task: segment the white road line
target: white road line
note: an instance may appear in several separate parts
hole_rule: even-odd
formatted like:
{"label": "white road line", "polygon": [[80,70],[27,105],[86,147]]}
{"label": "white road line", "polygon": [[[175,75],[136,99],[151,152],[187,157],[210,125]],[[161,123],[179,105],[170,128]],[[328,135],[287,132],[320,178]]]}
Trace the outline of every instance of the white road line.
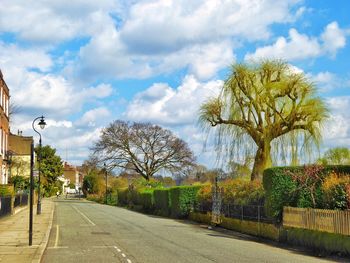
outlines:
{"label": "white road line", "polygon": [[117,250],[118,252],[122,252],[121,251],[118,247]]}
{"label": "white road line", "polygon": [[55,243],[54,247],[57,248],[58,247],[59,235],[59,225],[56,225],[56,234]]}
{"label": "white road line", "polygon": [[91,225],[95,226],[97,225],[93,222],[84,214],[77,208],[74,206],[72,206],[75,210],[85,218]]}
{"label": "white road line", "polygon": [[122,254],[122,255],[125,259],[126,255],[123,253]]}
{"label": "white road line", "polygon": [[133,262],[129,259],[127,259],[127,261],[128,263],[132,263]]}
{"label": "white road line", "polygon": [[59,246],[55,247],[47,247],[47,249],[66,249],[69,247],[65,246]]}

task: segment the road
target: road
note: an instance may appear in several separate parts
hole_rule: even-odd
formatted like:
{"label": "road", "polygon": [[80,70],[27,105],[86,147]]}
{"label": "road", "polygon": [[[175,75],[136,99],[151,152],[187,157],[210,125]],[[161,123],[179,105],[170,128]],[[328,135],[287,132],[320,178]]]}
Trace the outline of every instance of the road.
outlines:
{"label": "road", "polygon": [[122,208],[103,205],[81,200],[56,199],[55,204],[55,211],[53,224],[47,248],[41,262],[65,262],[99,262],[153,263],[194,262],[202,263],[211,262],[331,262],[324,259],[318,258],[303,254],[295,250],[290,250],[259,242],[231,232],[209,230],[203,226],[186,221],[176,220],[138,213]]}

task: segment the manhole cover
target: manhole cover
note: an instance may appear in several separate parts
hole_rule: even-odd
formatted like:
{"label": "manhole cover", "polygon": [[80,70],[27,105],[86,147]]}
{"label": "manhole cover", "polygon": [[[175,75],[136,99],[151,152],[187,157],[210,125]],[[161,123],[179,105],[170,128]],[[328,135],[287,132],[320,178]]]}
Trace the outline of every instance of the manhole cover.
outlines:
{"label": "manhole cover", "polygon": [[98,235],[110,235],[110,232],[91,232],[91,234]]}

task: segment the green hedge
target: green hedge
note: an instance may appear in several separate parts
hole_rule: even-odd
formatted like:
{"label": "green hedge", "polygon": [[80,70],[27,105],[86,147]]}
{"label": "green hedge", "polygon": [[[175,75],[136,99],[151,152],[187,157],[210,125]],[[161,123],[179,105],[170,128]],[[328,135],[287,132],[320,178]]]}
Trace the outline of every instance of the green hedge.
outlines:
{"label": "green hedge", "polygon": [[297,245],[310,248],[319,252],[324,253],[324,252],[331,253],[341,253],[350,256],[350,236],[324,232],[295,228],[288,227],[283,229],[284,242],[285,241],[293,245]]}
{"label": "green hedge", "polygon": [[152,189],[143,190],[139,192],[139,204],[142,205],[143,210],[146,212],[153,212],[154,208],[154,204],[153,191]]}
{"label": "green hedge", "polygon": [[118,190],[117,188],[118,204],[119,205],[124,206],[128,205],[128,188],[119,188]]}
{"label": "green hedge", "polygon": [[[311,196],[308,189],[298,189],[298,183],[294,181],[290,174],[295,174],[303,172],[305,168],[304,166],[300,166],[296,167],[277,167],[266,169],[263,175],[263,184],[265,191],[265,206],[267,214],[281,221],[282,217],[283,206],[304,207],[312,207]],[[333,171],[339,174],[350,174],[350,166],[336,165],[331,166],[324,166],[319,176],[325,178],[329,173]],[[323,193],[321,187],[321,183],[318,183],[314,192],[316,203],[316,208],[325,208]]]}
{"label": "green hedge", "polygon": [[0,196],[13,196],[14,194],[14,186],[9,184],[0,184]]}
{"label": "green hedge", "polygon": [[155,189],[153,194],[154,196],[154,201],[155,211],[158,215],[165,216],[169,216],[170,214],[170,206],[171,208],[170,199],[170,189]]}
{"label": "green hedge", "polygon": [[190,211],[194,209],[193,208],[196,202],[196,197],[197,193],[201,187],[202,186],[178,186],[180,187],[176,187],[170,188],[170,192],[171,212],[171,216],[175,218],[183,218],[188,216]]}

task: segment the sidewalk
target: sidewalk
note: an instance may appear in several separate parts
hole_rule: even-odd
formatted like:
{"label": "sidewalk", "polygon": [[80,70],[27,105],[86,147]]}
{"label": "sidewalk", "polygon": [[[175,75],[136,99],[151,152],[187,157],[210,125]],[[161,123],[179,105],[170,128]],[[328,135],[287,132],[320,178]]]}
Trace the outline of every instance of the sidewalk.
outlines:
{"label": "sidewalk", "polygon": [[29,234],[29,208],[28,206],[14,215],[0,219],[0,262],[12,263],[13,262],[19,263],[26,262],[40,262],[41,258],[46,246],[52,224],[54,207],[54,202],[50,199],[42,199],[42,215],[36,215],[36,206],[33,207],[33,244],[30,248],[28,244]]}

